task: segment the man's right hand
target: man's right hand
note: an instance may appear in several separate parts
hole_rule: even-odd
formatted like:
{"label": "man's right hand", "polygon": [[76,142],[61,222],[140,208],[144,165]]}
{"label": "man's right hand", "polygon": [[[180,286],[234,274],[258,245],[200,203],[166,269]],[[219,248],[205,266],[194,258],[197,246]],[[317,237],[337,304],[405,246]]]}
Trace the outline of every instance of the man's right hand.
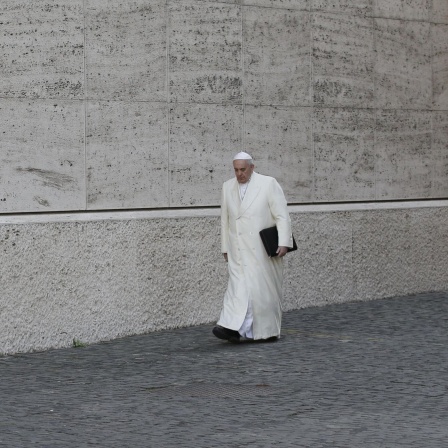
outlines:
{"label": "man's right hand", "polygon": [[223,253],[223,255],[225,259],[226,262],[228,262],[228,258],[227,253]]}

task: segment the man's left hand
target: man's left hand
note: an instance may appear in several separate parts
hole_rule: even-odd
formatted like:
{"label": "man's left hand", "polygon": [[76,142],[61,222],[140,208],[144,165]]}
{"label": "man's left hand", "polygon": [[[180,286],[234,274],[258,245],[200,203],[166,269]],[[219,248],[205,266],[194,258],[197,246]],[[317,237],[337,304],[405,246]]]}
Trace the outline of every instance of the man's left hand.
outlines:
{"label": "man's left hand", "polygon": [[283,246],[279,246],[276,252],[278,256],[279,257],[283,257],[288,251],[288,247]]}

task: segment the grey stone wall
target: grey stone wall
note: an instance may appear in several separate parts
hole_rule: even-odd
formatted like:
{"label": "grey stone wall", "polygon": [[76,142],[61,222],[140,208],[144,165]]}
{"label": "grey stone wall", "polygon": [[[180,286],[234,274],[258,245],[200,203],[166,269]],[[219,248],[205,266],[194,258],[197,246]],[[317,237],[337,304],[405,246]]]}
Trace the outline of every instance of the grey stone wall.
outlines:
{"label": "grey stone wall", "polygon": [[218,205],[220,184],[232,174],[228,160],[241,148],[255,155],[258,171],[274,175],[281,181],[290,203],[379,200],[448,197],[448,147],[448,9],[446,0],[237,0],[217,1],[195,0],[3,0],[0,7],[0,213],[205,206]]}
{"label": "grey stone wall", "polygon": [[[0,240],[1,256],[0,275],[2,287],[0,305],[0,354],[70,346],[75,339],[88,343],[139,333],[212,322],[218,318],[227,281],[227,266],[220,252],[218,210],[208,209],[188,213],[184,211],[108,214],[7,217],[0,219]],[[283,309],[287,310],[357,300],[367,300],[403,294],[448,289],[446,269],[448,265],[448,200],[432,203],[387,204],[383,206],[297,206],[290,209],[298,250],[285,257],[285,275]]]}
{"label": "grey stone wall", "polygon": [[[292,207],[293,228],[300,249],[286,260],[284,309],[352,300],[362,300],[448,288],[447,202],[431,200],[448,197],[448,0],[32,0],[2,0],[0,10],[0,354],[69,346],[74,338],[91,343],[130,334],[214,321],[218,315],[227,277],[226,266],[219,252],[218,206],[222,182],[233,175],[230,160],[240,149],[254,154],[258,172],[275,176],[283,187],[290,204],[316,204]],[[410,203],[401,200],[429,200]]]}

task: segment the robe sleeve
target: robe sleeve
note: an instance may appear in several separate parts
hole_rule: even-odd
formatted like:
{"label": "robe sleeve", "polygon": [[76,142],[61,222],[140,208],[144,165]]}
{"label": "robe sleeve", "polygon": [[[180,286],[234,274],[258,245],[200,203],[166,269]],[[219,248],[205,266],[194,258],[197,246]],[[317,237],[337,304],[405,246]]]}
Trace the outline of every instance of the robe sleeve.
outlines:
{"label": "robe sleeve", "polygon": [[228,251],[229,224],[229,220],[228,213],[227,204],[224,185],[223,187],[221,197],[221,253],[227,253]]}
{"label": "robe sleeve", "polygon": [[293,248],[293,243],[291,225],[290,217],[287,208],[287,202],[281,187],[275,179],[273,178],[269,189],[268,200],[271,213],[276,223],[279,239],[278,245]]}

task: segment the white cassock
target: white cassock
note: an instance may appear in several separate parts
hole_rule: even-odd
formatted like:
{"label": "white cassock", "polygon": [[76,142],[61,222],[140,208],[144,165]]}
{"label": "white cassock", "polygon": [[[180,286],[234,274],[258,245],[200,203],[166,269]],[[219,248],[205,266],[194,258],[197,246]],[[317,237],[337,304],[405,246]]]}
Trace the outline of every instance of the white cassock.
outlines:
{"label": "white cassock", "polygon": [[242,201],[240,195],[240,189],[236,178],[231,179],[223,184],[221,207],[221,230],[222,252],[227,253],[228,261],[229,280],[218,325],[237,331],[241,334],[256,339],[264,339],[274,336],[280,336],[282,311],[281,306],[283,274],[283,259],[277,257],[269,258],[262,243],[259,233],[260,230],[277,225],[279,237],[279,246],[293,247],[290,218],[287,209],[287,202],[280,186],[274,178],[253,172]]}

